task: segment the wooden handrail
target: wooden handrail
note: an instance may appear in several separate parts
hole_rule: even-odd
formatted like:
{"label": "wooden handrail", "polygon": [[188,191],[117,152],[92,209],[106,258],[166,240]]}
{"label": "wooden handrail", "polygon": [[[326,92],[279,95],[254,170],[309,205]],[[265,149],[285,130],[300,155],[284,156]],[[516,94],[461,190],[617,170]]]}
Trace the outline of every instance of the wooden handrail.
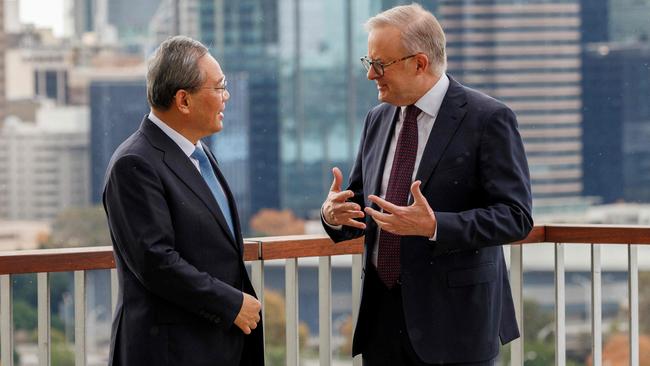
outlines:
{"label": "wooden handrail", "polygon": [[[11,274],[106,269],[115,268],[112,246],[56,249],[26,250],[0,252],[0,274]],[[244,250],[245,261],[280,259],[322,256],[329,256],[362,253],[363,247],[362,238],[335,244],[328,237],[320,235],[296,235],[292,236],[250,238],[245,239]],[[650,227],[644,226],[565,225],[542,225],[534,228],[527,238],[514,244],[528,244],[552,242],[564,243],[646,244],[650,244]]]}

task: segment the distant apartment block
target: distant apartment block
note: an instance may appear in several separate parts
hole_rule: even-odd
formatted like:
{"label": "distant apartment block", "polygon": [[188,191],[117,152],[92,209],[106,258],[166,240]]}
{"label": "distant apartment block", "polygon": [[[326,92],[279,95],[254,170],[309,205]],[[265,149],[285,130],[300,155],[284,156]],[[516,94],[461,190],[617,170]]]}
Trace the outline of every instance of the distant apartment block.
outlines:
{"label": "distant apartment block", "polygon": [[84,206],[88,204],[89,190],[88,129],[88,111],[86,107],[50,107],[42,107],[36,114],[36,122],[24,122],[15,117],[8,118],[0,131],[0,219],[13,220],[46,220],[54,218],[61,210],[74,206]]}
{"label": "distant apartment block", "polygon": [[516,112],[530,167],[535,211],[541,213],[583,208],[587,203],[582,196],[582,164],[581,75],[580,6],[578,1],[523,2],[513,0],[493,2],[476,2],[442,1],[437,11],[447,35],[449,70],[460,81],[507,103]]}

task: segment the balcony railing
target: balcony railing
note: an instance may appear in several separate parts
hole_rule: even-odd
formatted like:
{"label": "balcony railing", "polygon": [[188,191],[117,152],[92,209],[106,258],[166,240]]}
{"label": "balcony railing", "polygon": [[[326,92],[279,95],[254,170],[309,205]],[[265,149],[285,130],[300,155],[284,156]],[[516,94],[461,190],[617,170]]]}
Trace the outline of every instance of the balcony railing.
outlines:
{"label": "balcony railing", "polygon": [[[523,255],[522,244],[550,243],[554,245],[555,305],[555,365],[562,366],[566,364],[565,273],[564,256],[565,244],[571,243],[589,245],[591,253],[591,308],[590,312],[593,366],[602,366],[602,347],[601,244],[618,244],[627,246],[628,260],[628,292],[629,314],[628,322],[630,365],[639,366],[639,331],[638,246],[650,243],[650,227],[578,226],[554,226],[537,226],[524,241],[510,245],[510,278],[520,329],[523,335]],[[101,247],[7,252],[0,253],[0,315],[1,365],[12,366],[14,349],[11,275],[37,272],[38,352],[39,365],[50,365],[50,273],[74,271],[75,366],[86,365],[86,282],[86,270],[111,269],[111,298],[114,311],[117,292],[117,278],[111,246]],[[352,319],[356,321],[360,290],[362,239],[332,245],[328,238],[320,236],[286,236],[277,237],[250,238],[245,241],[245,260],[250,262],[253,283],[264,304],[263,294],[265,261],[285,259],[286,335],[286,365],[293,366],[299,365],[298,332],[298,258],[318,257],[319,315],[319,356],[321,365],[332,365],[332,323],[331,290],[332,256],[352,255]],[[523,337],[512,343],[510,356],[511,365],[524,365]],[[360,365],[360,360],[354,359],[354,365]]]}

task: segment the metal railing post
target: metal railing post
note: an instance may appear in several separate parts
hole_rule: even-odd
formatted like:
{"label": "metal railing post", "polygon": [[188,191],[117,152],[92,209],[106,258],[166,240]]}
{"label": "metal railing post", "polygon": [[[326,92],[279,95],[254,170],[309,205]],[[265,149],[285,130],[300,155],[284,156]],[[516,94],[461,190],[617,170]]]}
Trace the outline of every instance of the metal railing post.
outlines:
{"label": "metal railing post", "polygon": [[565,278],[564,255],[564,244],[560,243],[555,243],[555,352],[556,366],[566,366],[566,338],[565,333],[566,329],[565,324]]}
{"label": "metal railing post", "polygon": [[86,278],[86,271],[74,271],[74,306],[75,328],[75,366],[86,366],[86,302],[85,304],[86,292],[85,286]]}
{"label": "metal railing post", "polygon": [[602,366],[602,294],[601,261],[601,248],[600,244],[591,244],[591,314],[592,340],[592,344],[593,366]]}
{"label": "metal railing post", "polygon": [[629,314],[629,338],[630,366],[639,366],[639,311],[638,307],[639,303],[638,262],[638,247],[635,245],[628,245],[628,288]]}
{"label": "metal railing post", "polygon": [[523,314],[524,310],[523,291],[523,249],[521,245],[510,245],[510,281],[516,317],[521,337],[511,342],[511,365],[523,365],[524,353],[524,323]]}
{"label": "metal railing post", "polygon": [[1,357],[0,361],[3,366],[14,366],[13,360],[14,342],[13,330],[14,328],[13,323],[12,288],[11,283],[12,279],[11,275],[0,275],[0,323],[1,327],[0,331],[1,343],[0,347]]}
{"label": "metal railing post", "polygon": [[298,259],[293,258],[291,259],[286,259],[285,274],[285,287],[286,309],[286,366],[299,366],[299,331],[298,296]]}
{"label": "metal railing post", "polygon": [[331,293],[332,289],[331,276],[331,256],[324,256],[319,258],[318,276],[319,296],[319,357],[321,366],[331,365],[332,361],[332,349],[331,345],[332,335],[332,310]]}
{"label": "metal railing post", "polygon": [[50,357],[51,353],[51,348],[50,327],[51,323],[50,318],[50,288],[49,273],[45,272],[37,273],[37,289],[38,335],[38,350],[39,366],[49,366],[51,363]]}

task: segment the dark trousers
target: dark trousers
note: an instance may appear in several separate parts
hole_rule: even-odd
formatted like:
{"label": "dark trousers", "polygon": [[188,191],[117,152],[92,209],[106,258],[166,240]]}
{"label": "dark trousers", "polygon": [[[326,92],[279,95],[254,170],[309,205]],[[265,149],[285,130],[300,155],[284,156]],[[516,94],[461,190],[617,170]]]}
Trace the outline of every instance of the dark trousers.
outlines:
{"label": "dark trousers", "polygon": [[[372,286],[372,290],[376,295],[372,313],[369,318],[370,329],[366,332],[367,336],[362,354],[363,366],[435,366],[421,361],[412,347],[406,328],[402,303],[401,288],[399,284],[391,289],[387,288],[379,278],[374,266],[370,265],[366,270],[366,278],[364,286]],[[494,360],[477,363],[445,364],[451,366],[494,366]]]}

